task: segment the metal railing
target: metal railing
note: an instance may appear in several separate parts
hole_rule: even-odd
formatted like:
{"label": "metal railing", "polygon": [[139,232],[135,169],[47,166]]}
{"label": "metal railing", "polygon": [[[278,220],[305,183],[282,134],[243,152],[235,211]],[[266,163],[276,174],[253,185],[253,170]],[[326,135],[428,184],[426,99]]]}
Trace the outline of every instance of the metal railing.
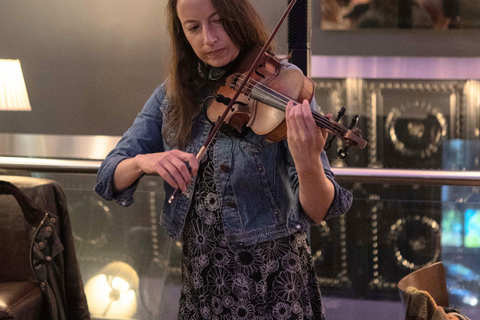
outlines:
{"label": "metal railing", "polygon": [[[438,185],[480,186],[480,171],[462,171],[428,170],[392,169],[357,168],[332,168],[338,182],[378,183],[401,184]],[[76,160],[54,159],[19,157],[0,157],[0,174],[2,170],[21,170],[33,172],[53,172],[76,173],[84,173],[95,174],[100,166],[101,161],[93,160]]]}

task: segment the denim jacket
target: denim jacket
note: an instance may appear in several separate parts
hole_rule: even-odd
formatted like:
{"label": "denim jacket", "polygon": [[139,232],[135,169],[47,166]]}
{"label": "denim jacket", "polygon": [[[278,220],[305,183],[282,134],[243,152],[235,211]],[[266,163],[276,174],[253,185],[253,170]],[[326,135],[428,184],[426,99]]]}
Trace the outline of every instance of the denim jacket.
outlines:
{"label": "denim jacket", "polygon": [[[221,208],[225,233],[230,245],[241,246],[254,244],[286,236],[300,230],[306,230],[313,222],[302,210],[299,201],[299,188],[296,170],[285,140],[280,142],[268,142],[264,137],[249,131],[246,135],[239,137],[218,132],[213,149],[215,170],[214,175]],[[133,201],[133,195],[138,184],[138,180],[127,189],[119,193],[114,193],[112,187],[114,171],[120,161],[141,154],[167,151],[174,148],[167,143],[162,134],[163,123],[166,119],[166,112],[170,106],[165,90],[165,83],[157,88],[135,120],[114,149],[109,153],[99,169],[95,191],[106,200],[114,199],[123,206],[129,206]],[[160,222],[172,238],[178,238],[184,226],[186,217],[192,201],[194,182],[186,192],[178,194],[170,204],[168,200],[174,189],[164,182],[166,196]],[[322,150],[321,157],[326,176],[333,182],[335,189],[335,197],[327,214],[327,218],[343,214],[350,208],[352,201],[352,194],[338,185],[335,181],[325,152]],[[192,139],[185,151],[196,155],[207,138],[212,125],[202,113],[194,123]],[[322,194],[318,194],[318,201],[322,201]]]}

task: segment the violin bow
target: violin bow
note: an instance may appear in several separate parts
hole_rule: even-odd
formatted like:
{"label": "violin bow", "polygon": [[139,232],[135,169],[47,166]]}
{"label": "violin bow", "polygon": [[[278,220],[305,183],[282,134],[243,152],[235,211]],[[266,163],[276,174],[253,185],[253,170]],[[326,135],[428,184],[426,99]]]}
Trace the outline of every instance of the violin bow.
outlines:
{"label": "violin bow", "polygon": [[[234,95],[231,99],[223,114],[219,117],[214,126],[210,132],[205,142],[197,154],[195,159],[200,160],[204,156],[207,150],[213,139],[217,134],[221,127],[229,111],[232,107],[241,93],[244,87],[257,67],[257,65],[269,47],[279,29],[290,12],[295,4],[297,0],[292,0],[285,11],[269,37],[255,59],[246,75],[245,74],[245,79],[236,91]],[[173,193],[169,199],[167,203],[171,203],[178,193],[180,189],[178,187]]]}

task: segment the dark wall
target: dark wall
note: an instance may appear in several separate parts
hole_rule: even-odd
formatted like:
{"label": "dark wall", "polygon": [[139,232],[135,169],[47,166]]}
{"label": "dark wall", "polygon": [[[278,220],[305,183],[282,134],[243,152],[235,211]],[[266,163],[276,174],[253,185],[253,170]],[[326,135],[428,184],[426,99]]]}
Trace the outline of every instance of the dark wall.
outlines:
{"label": "dark wall", "polygon": [[[165,0],[0,0],[0,58],[20,59],[32,108],[32,112],[0,112],[0,132],[9,133],[69,134],[82,135],[121,135],[129,126],[155,88],[166,79],[169,54],[169,42],[166,29]],[[320,1],[312,0],[312,41],[313,54],[325,55],[422,56],[476,56],[480,50],[478,31],[458,30],[437,31],[429,30],[378,30],[322,31],[320,27]],[[288,4],[288,0],[251,0],[262,16],[268,28],[272,30]],[[279,53],[286,53],[286,21],[276,37]]]}
{"label": "dark wall", "polygon": [[[121,135],[129,126],[155,88],[164,81],[167,75],[167,64],[169,57],[169,39],[166,27],[165,0],[74,0],[0,0],[0,59],[20,59],[32,108],[32,112],[0,112],[0,133],[13,133],[66,134],[83,135]],[[267,6],[278,2],[253,0],[254,5],[261,11],[266,12],[265,19],[276,23],[284,9],[277,5],[273,10]],[[285,32],[283,27],[279,35],[283,39]],[[271,27],[272,23],[266,22]]]}
{"label": "dark wall", "polygon": [[155,88],[164,80],[169,52],[164,13],[165,1],[151,0],[132,1],[128,0],[87,0],[83,1],[63,0],[1,0],[0,5],[0,58],[20,59],[32,108],[32,112],[0,112],[0,132],[16,133],[120,135],[128,127],[139,110]]}

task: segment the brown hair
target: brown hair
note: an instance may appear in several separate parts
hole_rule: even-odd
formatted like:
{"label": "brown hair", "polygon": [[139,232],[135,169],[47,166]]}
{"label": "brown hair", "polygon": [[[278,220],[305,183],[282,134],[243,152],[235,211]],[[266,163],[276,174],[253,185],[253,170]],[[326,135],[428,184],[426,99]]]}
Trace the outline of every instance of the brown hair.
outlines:
{"label": "brown hair", "polygon": [[[180,148],[184,148],[190,138],[193,123],[199,113],[200,107],[200,102],[196,101],[197,89],[195,85],[196,81],[201,79],[210,66],[205,65],[196,55],[185,36],[177,12],[177,0],[169,0],[167,5],[168,23],[171,39],[171,48],[172,52],[169,78],[167,84],[167,95],[171,106],[165,131],[165,139]],[[268,40],[268,34],[258,14],[248,0],[211,0],[214,7],[222,20],[222,24],[232,41],[243,53],[255,47],[261,47]]]}

